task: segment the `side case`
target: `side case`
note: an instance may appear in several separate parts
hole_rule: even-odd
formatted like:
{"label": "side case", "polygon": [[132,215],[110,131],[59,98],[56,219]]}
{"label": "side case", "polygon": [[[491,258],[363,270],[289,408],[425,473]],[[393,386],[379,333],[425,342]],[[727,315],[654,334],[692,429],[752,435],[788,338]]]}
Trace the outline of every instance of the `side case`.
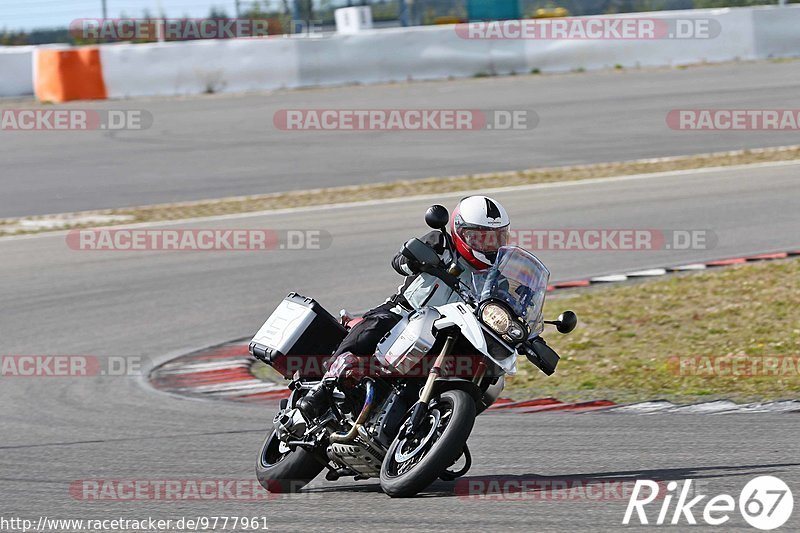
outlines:
{"label": "side case", "polygon": [[285,377],[289,378],[298,370],[303,377],[315,377],[321,368],[321,360],[330,356],[347,334],[347,330],[316,301],[293,292],[283,300],[255,335],[249,345],[249,351],[255,357],[274,367]]}

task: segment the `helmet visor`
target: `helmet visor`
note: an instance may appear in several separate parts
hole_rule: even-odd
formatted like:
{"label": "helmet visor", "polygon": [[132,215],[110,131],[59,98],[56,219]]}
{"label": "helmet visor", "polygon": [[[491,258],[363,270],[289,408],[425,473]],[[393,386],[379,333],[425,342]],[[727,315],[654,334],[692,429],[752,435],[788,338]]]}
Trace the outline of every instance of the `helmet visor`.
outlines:
{"label": "helmet visor", "polygon": [[483,228],[479,229],[473,228],[463,228],[457,231],[460,238],[466,243],[468,247],[476,251],[484,253],[493,253],[498,251],[502,247],[508,245],[510,233],[508,226],[501,228]]}

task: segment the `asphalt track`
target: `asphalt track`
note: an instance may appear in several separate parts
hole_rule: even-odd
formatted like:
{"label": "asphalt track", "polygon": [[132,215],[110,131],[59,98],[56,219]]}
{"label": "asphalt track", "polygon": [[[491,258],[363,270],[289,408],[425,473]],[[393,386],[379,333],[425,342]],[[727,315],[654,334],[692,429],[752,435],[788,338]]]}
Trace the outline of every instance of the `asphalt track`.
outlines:
{"label": "asphalt track", "polygon": [[[78,501],[68,493],[73,481],[87,479],[252,479],[255,453],[272,415],[264,407],[178,399],[149,390],[141,377],[3,378],[0,388],[0,498],[3,516],[78,518],[230,516],[265,516],[273,531],[312,529],[430,530],[512,528],[541,531],[613,531],[619,529],[626,501],[543,501],[534,493],[504,501],[474,501],[453,496],[453,485],[441,484],[415,501],[392,501],[379,492],[376,482],[317,482],[306,496],[262,502],[210,501]],[[79,354],[143,357],[148,365],[170,355],[252,334],[279,299],[291,289],[314,296],[334,312],[341,305],[357,311],[381,300],[399,280],[390,270],[387,260],[407,237],[424,232],[422,213],[431,200],[408,199],[355,206],[293,211],[184,223],[177,227],[220,228],[324,229],[332,234],[332,245],[324,250],[259,252],[81,252],[68,249],[63,233],[0,240],[0,354]],[[640,415],[564,414],[516,416],[482,415],[471,440],[475,465],[469,476],[546,476],[581,479],[702,479],[708,495],[727,491],[737,496],[746,481],[759,474],[777,474],[800,494],[797,415]],[[717,236],[716,248],[708,250],[631,252],[541,252],[556,281],[592,275],[797,247],[800,200],[797,162],[588,183],[557,184],[496,193],[512,214],[517,228],[615,228],[710,229]],[[735,516],[725,529],[745,527],[741,517]],[[452,206],[459,195],[448,195],[438,200]],[[798,512],[785,529],[798,529]]]}
{"label": "asphalt track", "polygon": [[[0,132],[0,218],[7,217],[212,198],[308,188],[557,165],[688,154],[741,148],[795,144],[800,138],[797,132],[687,132],[670,130],[664,121],[669,110],[685,108],[791,108],[796,104],[800,73],[797,62],[774,63],[765,62],[696,67],[680,70],[636,70],[557,75],[512,77],[278,92],[241,96],[215,95],[188,98],[70,103],[63,107],[97,109],[142,109],[154,115],[154,127],[143,131],[105,132]],[[405,132],[283,131],[273,126],[273,115],[277,110],[306,108],[383,109],[421,108],[430,109],[534,110],[541,119],[535,129],[519,131]],[[29,104],[0,102],[1,108],[29,108]]]}

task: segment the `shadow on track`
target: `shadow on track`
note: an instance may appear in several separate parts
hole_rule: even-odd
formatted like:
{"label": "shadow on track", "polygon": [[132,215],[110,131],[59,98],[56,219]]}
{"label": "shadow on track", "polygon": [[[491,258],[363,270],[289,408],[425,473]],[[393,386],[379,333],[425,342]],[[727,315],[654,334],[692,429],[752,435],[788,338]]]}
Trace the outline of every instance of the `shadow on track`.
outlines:
{"label": "shadow on track", "polygon": [[[730,465],[674,468],[668,469],[649,469],[556,475],[548,476],[534,473],[515,475],[467,476],[451,482],[437,481],[423,493],[419,494],[417,498],[454,497],[467,497],[481,495],[470,493],[470,487],[481,487],[485,489],[492,486],[514,488],[508,492],[513,492],[523,499],[526,494],[537,499],[537,494],[557,490],[567,490],[576,485],[587,486],[614,483],[630,483],[643,479],[653,480],[658,482],[736,477],[748,477],[768,473],[776,473],[785,468],[800,467],[800,463],[774,463],[761,465]],[[303,492],[316,493],[352,493],[359,494],[382,493],[379,482],[343,485],[334,485],[310,488]]]}

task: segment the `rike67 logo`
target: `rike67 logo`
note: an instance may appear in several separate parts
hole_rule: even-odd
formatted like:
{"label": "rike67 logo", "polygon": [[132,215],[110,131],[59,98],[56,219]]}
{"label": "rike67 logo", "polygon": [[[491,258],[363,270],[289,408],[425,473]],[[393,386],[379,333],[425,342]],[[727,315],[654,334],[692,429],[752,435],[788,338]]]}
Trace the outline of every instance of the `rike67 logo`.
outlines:
{"label": "rike67 logo", "polygon": [[[680,486],[675,480],[666,484],[666,495],[658,493],[665,485],[649,480],[637,480],[627,506],[622,525],[629,525],[632,519],[638,519],[638,524],[669,525],[694,525],[698,523],[696,513],[705,524],[713,526],[723,525],[729,521],[738,504],[738,510],[744,520],[751,526],[760,530],[772,530],[784,525],[791,516],[793,508],[793,498],[790,488],[780,479],[773,476],[759,476],[748,482],[741,491],[737,500],[729,494],[719,494],[710,498],[699,490],[692,487],[692,479],[684,480]],[[644,509],[658,499],[660,503]],[[657,515],[653,520],[656,509]]]}

